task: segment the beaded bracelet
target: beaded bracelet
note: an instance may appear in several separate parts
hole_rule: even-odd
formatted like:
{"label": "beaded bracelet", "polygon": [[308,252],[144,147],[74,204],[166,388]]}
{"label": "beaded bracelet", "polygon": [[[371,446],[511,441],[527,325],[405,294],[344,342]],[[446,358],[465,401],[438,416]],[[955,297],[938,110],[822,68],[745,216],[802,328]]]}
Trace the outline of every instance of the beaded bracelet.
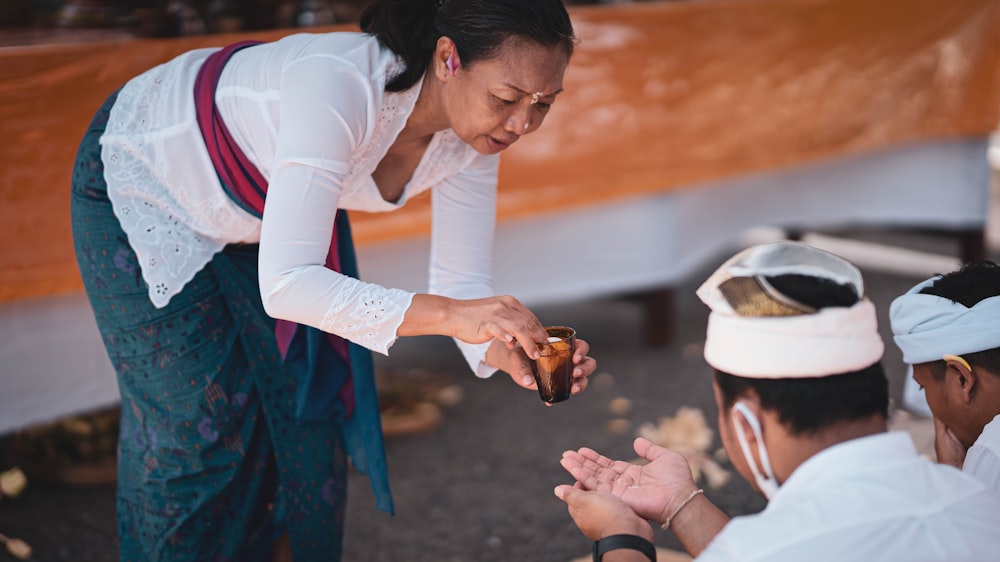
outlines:
{"label": "beaded bracelet", "polygon": [[660,526],[664,530],[669,530],[671,523],[674,518],[681,510],[683,508],[698,495],[703,493],[703,489],[696,489],[683,501],[673,511]]}

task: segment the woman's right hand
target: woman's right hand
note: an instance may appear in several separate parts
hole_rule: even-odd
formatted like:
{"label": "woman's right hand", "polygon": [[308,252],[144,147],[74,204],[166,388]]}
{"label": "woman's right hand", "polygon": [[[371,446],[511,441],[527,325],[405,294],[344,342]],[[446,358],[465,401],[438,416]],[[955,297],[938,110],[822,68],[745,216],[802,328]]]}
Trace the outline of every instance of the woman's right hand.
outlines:
{"label": "woman's right hand", "polygon": [[513,296],[501,296],[464,300],[426,294],[416,294],[397,333],[401,336],[424,335],[434,334],[450,336],[470,344],[477,344],[497,340],[501,342],[509,349],[513,349],[519,344],[532,359],[537,359],[538,354],[536,342],[547,341],[547,334],[538,318],[524,305]]}
{"label": "woman's right hand", "polygon": [[454,300],[451,304],[452,310],[450,316],[454,329],[452,336],[467,343],[484,343],[494,339],[504,343],[508,349],[514,349],[518,343],[532,359],[537,359],[538,352],[536,342],[546,342],[548,335],[538,318],[524,305],[513,296],[505,295],[469,300]]}

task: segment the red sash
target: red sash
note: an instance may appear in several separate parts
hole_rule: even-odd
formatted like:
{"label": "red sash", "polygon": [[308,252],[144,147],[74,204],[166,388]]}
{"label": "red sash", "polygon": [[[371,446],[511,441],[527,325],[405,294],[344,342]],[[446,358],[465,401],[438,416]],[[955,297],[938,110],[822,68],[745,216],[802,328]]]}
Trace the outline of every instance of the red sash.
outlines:
{"label": "red sash", "polygon": [[[262,43],[258,41],[247,40],[230,45],[212,54],[205,60],[196,77],[194,91],[197,120],[209,154],[224,189],[236,203],[255,216],[262,218],[268,182],[243,152],[229,132],[215,103],[215,92],[224,66],[232,55],[241,49]],[[297,331],[302,328],[299,324],[283,320],[276,320],[275,335],[283,359],[287,357]],[[345,409],[344,416],[349,417],[355,404],[350,372],[337,393]],[[325,265],[334,271],[341,272],[340,253],[338,249],[338,228],[335,227]],[[325,334],[329,344],[343,360],[350,371],[350,364],[347,340],[332,334]],[[335,219],[337,223],[347,222],[347,213],[340,211]],[[307,407],[299,407],[300,415]]]}

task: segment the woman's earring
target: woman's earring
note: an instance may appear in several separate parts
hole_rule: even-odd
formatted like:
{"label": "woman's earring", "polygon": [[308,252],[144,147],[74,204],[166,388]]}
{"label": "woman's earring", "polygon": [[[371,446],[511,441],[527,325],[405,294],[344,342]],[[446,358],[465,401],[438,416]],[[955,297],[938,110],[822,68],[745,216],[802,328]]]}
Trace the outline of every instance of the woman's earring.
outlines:
{"label": "woman's earring", "polygon": [[458,68],[458,64],[456,64],[455,59],[455,53],[453,50],[446,61],[446,67],[452,76],[454,76]]}

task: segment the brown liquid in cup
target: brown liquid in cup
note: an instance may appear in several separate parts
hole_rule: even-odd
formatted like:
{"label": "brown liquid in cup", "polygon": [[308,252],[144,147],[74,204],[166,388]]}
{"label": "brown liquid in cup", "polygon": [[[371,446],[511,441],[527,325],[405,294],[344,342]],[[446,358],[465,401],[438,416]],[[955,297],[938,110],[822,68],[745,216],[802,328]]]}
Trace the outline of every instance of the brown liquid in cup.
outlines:
{"label": "brown liquid in cup", "polygon": [[558,326],[545,328],[550,337],[550,342],[538,344],[539,358],[531,363],[533,373],[541,399],[546,402],[553,403],[564,401],[570,397],[573,380],[573,374],[574,365],[572,360],[575,344],[575,331],[571,328]]}

